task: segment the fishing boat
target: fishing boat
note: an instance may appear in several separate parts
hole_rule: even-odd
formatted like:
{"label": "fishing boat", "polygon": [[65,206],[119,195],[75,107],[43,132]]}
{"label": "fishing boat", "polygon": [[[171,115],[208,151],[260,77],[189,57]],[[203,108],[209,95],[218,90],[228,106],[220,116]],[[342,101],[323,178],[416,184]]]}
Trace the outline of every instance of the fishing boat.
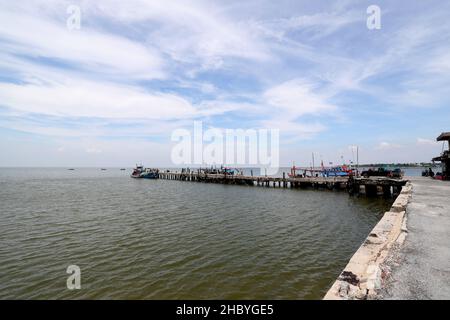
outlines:
{"label": "fishing boat", "polygon": [[136,165],[136,168],[134,168],[132,173],[131,176],[133,178],[142,178],[141,175],[144,170],[143,166],[141,165]]}
{"label": "fishing boat", "polygon": [[321,173],[323,177],[344,177],[349,176],[353,174],[353,170],[347,166],[345,165],[341,166],[337,166],[329,168],[322,168]]}
{"label": "fishing boat", "polygon": [[294,165],[291,169],[290,173],[287,175],[291,178],[298,178],[318,176],[320,170],[316,170],[311,168],[307,168],[297,167]]}
{"label": "fishing boat", "polygon": [[154,169],[146,168],[141,174],[141,178],[148,179],[158,179],[159,177],[159,171],[158,169]]}
{"label": "fishing boat", "polygon": [[346,177],[354,174],[354,170],[345,165],[339,166],[329,167],[325,167],[322,165],[320,169],[312,168],[305,168],[297,167],[293,166],[288,176],[291,178],[310,177]]}
{"label": "fishing boat", "polygon": [[137,165],[135,169],[133,171],[131,175],[132,178],[155,179],[158,179],[159,177],[159,169],[144,168],[142,165]]}
{"label": "fishing boat", "polygon": [[213,167],[209,168],[201,168],[197,171],[206,174],[219,174],[232,176],[241,173],[240,169],[234,168],[221,166],[220,168]]}

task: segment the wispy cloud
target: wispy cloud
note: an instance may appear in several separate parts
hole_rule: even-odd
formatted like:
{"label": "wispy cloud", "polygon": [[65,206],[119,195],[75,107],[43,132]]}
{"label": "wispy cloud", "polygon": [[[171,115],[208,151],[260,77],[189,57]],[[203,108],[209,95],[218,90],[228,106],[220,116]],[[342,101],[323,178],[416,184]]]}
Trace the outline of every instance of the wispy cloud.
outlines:
{"label": "wispy cloud", "polygon": [[430,146],[434,146],[438,145],[438,142],[435,140],[421,138],[417,138],[417,144],[420,145]]}
{"label": "wispy cloud", "polygon": [[283,114],[284,117],[291,118],[299,117],[306,114],[320,115],[324,113],[336,111],[337,107],[327,102],[326,98],[315,92],[314,84],[308,82],[302,79],[295,79],[270,88],[264,93],[264,97],[269,105],[279,109]]}
{"label": "wispy cloud", "polygon": [[40,86],[32,84],[23,85],[11,84],[0,84],[0,94],[4,105],[25,112],[55,116],[72,117],[117,118],[125,119],[129,118],[142,119],[177,119],[195,116],[196,109],[185,99],[169,94],[152,94],[135,88],[116,85],[105,85],[86,82],[84,83],[70,83],[65,85],[45,86]]}
{"label": "wispy cloud", "polygon": [[398,144],[384,141],[382,142],[380,142],[376,148],[378,150],[389,150],[402,148],[402,146]]}
{"label": "wispy cloud", "polygon": [[[52,62],[83,70],[90,73],[103,73],[112,76],[116,75],[149,79],[163,77],[163,61],[159,53],[155,50],[138,42],[114,34],[97,31],[85,26],[81,30],[69,32],[64,21],[56,21],[47,18],[19,12],[15,10],[8,11],[0,10],[0,17],[1,23],[0,28],[0,36],[2,40],[2,52],[16,57],[19,56],[34,60],[43,64]],[[130,58],[124,60],[124,52]]]}
{"label": "wispy cloud", "polygon": [[[336,145],[345,140],[347,144],[370,139],[378,155],[406,151],[399,146],[416,145],[416,156],[421,157],[420,150],[431,150],[431,144],[424,139],[391,139],[400,129],[411,130],[418,121],[423,121],[425,107],[433,111],[425,115],[428,120],[414,136],[430,137],[437,131],[447,130],[444,119],[450,117],[448,106],[450,26],[446,13],[450,5],[440,2],[403,4],[384,1],[379,3],[382,9],[382,29],[377,31],[368,30],[365,23],[367,3],[350,0],[331,4],[327,1],[291,1],[225,2],[196,0],[188,1],[135,0],[127,1],[76,1],[37,0],[26,2],[0,1],[0,129],[5,128],[10,136],[22,131],[45,137],[86,139],[86,143],[75,148],[85,153],[91,145],[103,152],[90,154],[99,158],[113,151],[100,144],[97,139],[118,139],[125,137],[136,139],[167,139],[174,128],[190,126],[193,119],[201,119],[212,127],[264,127],[281,129],[283,145],[298,148],[302,139],[315,139],[315,145]],[[80,30],[67,30],[67,6],[80,5],[82,22]],[[375,141],[368,129],[383,131],[383,136]],[[62,146],[65,154],[73,150],[60,141],[54,150]]]}

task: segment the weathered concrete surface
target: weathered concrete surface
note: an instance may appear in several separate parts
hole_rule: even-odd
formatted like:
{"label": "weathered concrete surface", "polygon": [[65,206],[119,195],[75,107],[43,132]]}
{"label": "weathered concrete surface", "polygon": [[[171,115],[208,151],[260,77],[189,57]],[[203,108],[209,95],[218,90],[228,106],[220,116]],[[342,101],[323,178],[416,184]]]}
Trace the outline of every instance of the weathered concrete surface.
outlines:
{"label": "weathered concrete surface", "polygon": [[335,282],[324,297],[325,300],[361,299],[377,299],[385,279],[389,273],[389,268],[384,266],[386,260],[391,256],[392,252],[404,242],[407,232],[405,224],[407,205],[412,193],[411,183],[407,183],[402,189],[401,193],[395,201],[390,211],[385,213],[366,239],[350,260]]}
{"label": "weathered concrete surface", "polygon": [[387,266],[390,270],[390,274],[381,293],[381,298],[388,299],[450,299],[450,181],[438,181],[428,178],[410,177],[413,188],[412,197],[407,207],[407,221],[408,235],[403,245],[394,256],[387,261]]}

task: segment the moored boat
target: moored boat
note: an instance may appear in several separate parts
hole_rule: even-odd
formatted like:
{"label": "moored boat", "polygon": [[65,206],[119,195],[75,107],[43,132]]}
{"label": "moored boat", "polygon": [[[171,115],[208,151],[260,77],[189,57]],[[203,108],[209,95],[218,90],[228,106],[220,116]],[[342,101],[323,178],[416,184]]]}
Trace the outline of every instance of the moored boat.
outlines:
{"label": "moored boat", "polygon": [[133,178],[142,178],[141,175],[144,170],[143,166],[141,165],[137,165],[136,168],[133,169],[133,171],[130,176]]}
{"label": "moored boat", "polygon": [[135,169],[133,171],[131,175],[132,178],[136,178],[153,179],[158,179],[159,177],[159,169],[145,168],[141,165],[137,165]]}
{"label": "moored boat", "polygon": [[329,168],[322,168],[321,172],[322,176],[327,177],[344,177],[349,176],[354,174],[353,169],[352,169],[345,165],[341,165],[343,166],[337,166]]}
{"label": "moored boat", "polygon": [[291,178],[312,177],[347,177],[355,174],[354,170],[346,165],[329,167],[325,167],[322,165],[320,169],[312,168],[305,168],[297,167],[293,166],[290,173],[287,175]]}
{"label": "moored boat", "polygon": [[159,177],[159,170],[157,169],[145,169],[144,172],[141,173],[141,178],[148,179],[158,179]]}

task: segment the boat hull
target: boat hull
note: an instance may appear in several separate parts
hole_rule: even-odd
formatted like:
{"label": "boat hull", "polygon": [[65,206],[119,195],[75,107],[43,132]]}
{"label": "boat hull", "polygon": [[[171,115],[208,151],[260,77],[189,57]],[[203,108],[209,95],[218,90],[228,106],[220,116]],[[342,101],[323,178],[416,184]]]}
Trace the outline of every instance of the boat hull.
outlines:
{"label": "boat hull", "polygon": [[130,175],[131,178],[140,179],[158,179],[159,177],[160,176],[156,173],[141,173],[139,174],[134,174]]}
{"label": "boat hull", "polygon": [[159,178],[158,174],[154,173],[143,173],[145,174],[141,174],[141,178],[146,179],[157,179]]}

